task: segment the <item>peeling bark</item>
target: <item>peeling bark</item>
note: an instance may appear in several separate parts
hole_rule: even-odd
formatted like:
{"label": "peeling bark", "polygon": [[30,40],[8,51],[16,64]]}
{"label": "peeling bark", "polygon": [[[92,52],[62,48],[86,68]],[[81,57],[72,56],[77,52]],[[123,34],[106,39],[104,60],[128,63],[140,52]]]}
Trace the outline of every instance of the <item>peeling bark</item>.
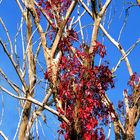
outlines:
{"label": "peeling bark", "polygon": [[137,112],[137,110],[134,106],[133,108],[130,108],[130,109],[126,116],[125,131],[126,131],[125,138],[125,139],[130,140],[134,140],[135,138],[134,134],[135,124],[135,120]]}
{"label": "peeling bark", "polygon": [[[27,95],[33,96],[34,92],[34,86],[36,82],[35,73],[36,75],[36,65],[34,60],[34,56],[32,50],[32,23],[30,13],[27,9],[27,16],[26,20],[27,30],[27,49],[28,63],[29,67],[28,70],[28,74],[29,86],[26,91],[26,95],[24,96],[29,96]],[[31,132],[26,132],[29,119],[30,115],[31,107],[32,103],[27,101],[26,101],[23,106],[24,106],[23,109],[23,114],[21,123],[20,128],[18,139],[21,140],[29,139],[29,133]]]}
{"label": "peeling bark", "polygon": [[24,111],[23,109],[23,114],[21,124],[19,129],[19,133],[18,140],[28,140],[26,137],[26,131],[29,118],[31,106],[31,103],[27,101],[25,104]]}

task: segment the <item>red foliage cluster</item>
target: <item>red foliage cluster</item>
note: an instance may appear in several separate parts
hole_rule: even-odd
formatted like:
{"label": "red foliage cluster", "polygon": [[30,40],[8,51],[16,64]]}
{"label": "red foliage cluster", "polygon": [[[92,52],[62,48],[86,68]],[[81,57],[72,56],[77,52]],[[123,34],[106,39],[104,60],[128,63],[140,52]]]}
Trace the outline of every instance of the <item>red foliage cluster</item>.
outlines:
{"label": "red foliage cluster", "polygon": [[[99,66],[92,66],[90,62],[92,61],[91,58],[97,54],[103,58],[106,53],[105,46],[96,41],[95,40],[96,45],[93,46],[93,52],[91,53],[86,52],[89,48],[89,46],[84,44],[80,46],[78,51],[77,49],[74,55],[71,51],[71,47],[74,41],[78,40],[78,36],[76,32],[72,29],[68,29],[68,25],[71,18],[69,18],[64,32],[58,45],[58,49],[62,51],[63,55],[59,67],[60,68],[58,78],[58,97],[62,102],[62,109],[58,108],[58,112],[66,116],[70,123],[69,127],[63,120],[60,127],[59,134],[64,134],[66,140],[74,140],[75,138],[78,140],[84,139],[85,140],[90,140],[95,139],[104,140],[105,138],[104,134],[103,129],[99,127],[100,122],[103,122],[105,125],[108,124],[108,116],[113,110],[111,105],[107,106],[103,100],[105,92],[109,87],[113,87],[114,85],[111,71],[109,70],[108,66],[103,64]],[[42,7],[53,23],[52,22],[52,27],[49,31],[49,37],[52,42],[57,32],[57,26],[60,27],[63,21],[67,10],[71,4],[72,0],[38,0],[38,4]],[[135,84],[138,84],[139,78],[135,72],[130,78],[128,84],[134,89]],[[118,110],[120,110],[121,114],[124,114],[124,102],[119,100],[118,105]],[[45,71],[44,78],[49,80],[51,82],[51,71]],[[83,60],[87,60],[90,66],[83,65],[79,59]],[[37,7],[37,13],[40,19],[41,12]],[[131,96],[128,96],[130,106],[132,100]]]}
{"label": "red foliage cluster", "polygon": [[[102,101],[102,96],[103,98],[105,92],[109,87],[109,86],[113,87],[114,86],[112,76],[112,74],[108,67],[108,66],[103,65],[91,67],[86,67],[80,63],[79,58],[78,60],[77,56],[84,56],[87,60],[89,56],[85,54],[86,53],[79,50],[77,50],[74,56],[71,52],[67,52],[67,54],[63,56],[60,65],[60,69],[61,73],[59,77],[60,82],[59,80],[58,96],[62,103],[63,108],[64,112],[63,112],[71,123],[71,128],[64,123],[66,122],[62,122],[61,127],[65,132],[65,139],[69,140],[71,136],[74,130],[73,130],[75,122],[75,119],[78,119],[79,125],[80,123],[79,127],[81,128],[80,133],[78,137],[84,138],[85,140],[98,139],[104,139],[103,131],[97,127],[99,123],[99,119],[106,123],[108,122],[108,113],[110,112],[110,108],[107,107]],[[96,51],[97,54],[99,52],[97,50],[99,50],[100,54],[103,58],[104,50],[102,53],[102,49],[99,48],[103,46],[98,43],[97,42]],[[58,131],[61,132],[62,134],[62,131]]]}
{"label": "red foliage cluster", "polygon": [[95,46],[94,44],[94,51],[93,52],[97,54],[98,54],[103,58],[106,53],[105,46],[100,43],[96,41],[95,40],[96,44]]}
{"label": "red foliage cluster", "polygon": [[[137,89],[139,85],[139,81],[140,77],[135,71],[131,77],[130,75],[130,80],[129,78],[128,84],[130,87],[131,89],[129,93],[126,89],[124,91],[127,95],[127,97],[124,97],[128,99],[128,103],[129,107],[132,107],[134,103],[134,99],[133,98],[135,97],[132,97],[136,94],[134,93],[137,92]],[[118,101],[118,112],[119,116],[123,116],[126,115],[125,106],[124,100],[122,101]]]}
{"label": "red foliage cluster", "polygon": [[135,72],[134,72],[132,76],[131,75],[129,82],[128,80],[128,85],[129,85],[131,89],[131,93],[128,94],[127,92],[128,96],[128,99],[130,108],[132,106],[133,106],[134,103],[133,103],[135,99],[134,99],[133,95],[134,97],[136,93],[137,96],[139,92],[138,93],[139,89],[138,91],[139,87],[140,83],[139,85],[140,76]]}
{"label": "red foliage cluster", "polygon": [[123,101],[118,101],[118,108],[121,109],[124,105]]}
{"label": "red foliage cluster", "polygon": [[[91,58],[97,54],[98,54],[103,58],[106,53],[105,46],[96,41],[96,45],[93,46],[93,50],[92,54],[87,53],[85,49],[89,49],[89,46],[84,44],[80,46],[78,51],[77,49],[74,55],[71,51],[71,47],[74,41],[78,40],[78,36],[76,32],[72,29],[68,29],[66,25],[65,31],[62,36],[60,41],[58,47],[62,52],[63,54],[59,68],[60,68],[58,78],[59,83],[58,86],[58,97],[62,102],[62,109],[59,108],[58,111],[60,114],[64,114],[68,119],[72,125],[68,126],[63,120],[61,126],[61,130],[57,131],[61,134],[64,134],[66,140],[73,139],[81,139],[81,138],[86,140],[97,139],[103,140],[105,137],[103,133],[103,129],[99,127],[100,121],[104,122],[104,124],[108,124],[108,116],[112,109],[111,107],[106,105],[102,99],[103,99],[105,92],[110,86],[112,87],[114,86],[111,72],[107,66],[103,64],[99,66],[87,66],[82,64],[81,61],[86,60],[92,61]],[[60,25],[67,10],[72,1],[73,0],[49,0],[51,1],[43,0],[39,0],[38,3],[44,10],[51,19],[54,24]],[[57,31],[53,27],[49,35],[51,41],[53,37]],[[46,71],[45,76],[44,74],[45,79],[50,79],[51,72]],[[80,129],[78,134],[77,128]],[[39,14],[41,13],[37,8]],[[69,19],[67,23],[69,25]]]}
{"label": "red foliage cluster", "polygon": [[66,33],[65,34],[67,35],[63,35],[59,44],[58,47],[60,49],[63,51],[67,51],[70,50],[71,45],[72,47],[73,42],[78,40],[78,36],[76,32],[72,29],[68,30],[70,29],[66,29]]}
{"label": "red foliage cluster", "polygon": [[135,85],[133,84],[137,84],[139,80],[140,77],[136,74],[138,73],[133,73],[132,77],[131,75],[129,82],[128,80],[128,85],[132,87]]}
{"label": "red foliage cluster", "polygon": [[[51,20],[55,20],[54,19],[58,22],[57,23],[59,27],[59,23],[60,25],[63,18],[64,17],[66,12],[72,1],[73,0],[48,0],[50,1],[46,0],[38,0],[39,7],[40,5],[46,13],[51,19]],[[39,17],[40,19],[40,14],[41,14],[40,10],[38,8],[36,9]]]}

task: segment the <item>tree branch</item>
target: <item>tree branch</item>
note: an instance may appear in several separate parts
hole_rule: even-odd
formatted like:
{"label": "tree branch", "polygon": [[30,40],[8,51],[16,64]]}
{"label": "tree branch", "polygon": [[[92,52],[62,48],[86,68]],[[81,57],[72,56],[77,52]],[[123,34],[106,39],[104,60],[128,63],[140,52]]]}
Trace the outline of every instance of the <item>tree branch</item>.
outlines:
{"label": "tree branch", "polygon": [[104,14],[107,8],[111,2],[113,0],[106,0],[105,4],[103,5],[102,9],[99,13],[99,16],[102,17],[103,17]]}
{"label": "tree branch", "polygon": [[4,140],[8,140],[8,139],[5,134],[1,131],[0,132],[1,137],[2,136]]}
{"label": "tree branch", "polygon": [[0,16],[0,21],[4,29],[8,39],[10,45],[11,53],[10,52],[11,56],[12,58],[13,56],[13,47],[10,37],[9,33],[2,19],[1,18]]}
{"label": "tree branch", "polygon": [[0,89],[8,94],[13,97],[17,99],[28,101],[37,105],[49,111],[55,115],[59,117],[63,120],[69,125],[70,125],[69,119],[68,121],[67,119],[64,115],[60,114],[55,110],[46,105],[45,105],[42,103],[33,98],[34,97],[29,96],[26,98],[14,95],[14,94],[10,92],[6,89],[4,87],[0,86]]}
{"label": "tree branch", "polygon": [[39,19],[33,4],[34,4],[33,1],[31,3],[27,3],[27,2],[22,0],[23,3],[28,10],[29,8],[29,10],[31,13],[34,20],[34,22],[39,33],[41,38],[41,43],[44,53],[45,60],[47,64],[47,66],[50,66],[51,65],[50,58],[51,54],[49,53],[51,52],[47,46],[46,37],[42,27],[40,24]]}
{"label": "tree branch", "polygon": [[2,45],[3,49],[10,60],[19,78],[21,82],[25,89],[26,91],[26,84],[24,80],[21,75],[20,71],[18,70],[18,66],[15,62],[14,60],[9,53],[7,49],[5,44],[3,43],[1,39],[0,40],[0,44]]}
{"label": "tree branch", "polygon": [[56,28],[53,23],[53,22],[50,17],[46,14],[42,7],[38,5],[38,4],[35,0],[34,3],[39,9],[42,13],[49,23],[53,28]]}
{"label": "tree branch", "polygon": [[124,57],[124,59],[126,63],[128,70],[130,76],[134,74],[133,73],[131,66],[127,57],[125,57],[123,56],[126,56],[126,54],[124,50],[120,44],[113,39],[115,38],[112,38],[101,24],[100,23],[100,27],[103,32],[106,36],[116,47],[120,52],[122,55],[122,57]]}
{"label": "tree branch", "polygon": [[129,104],[128,100],[127,91],[123,91],[124,101],[126,108],[126,113],[130,112],[129,111]]}
{"label": "tree branch", "polygon": [[61,38],[63,31],[68,19],[69,18],[77,3],[77,0],[73,0],[69,8],[68,9],[65,17],[57,33],[54,41],[52,45],[52,50],[51,55],[53,59],[57,46],[58,48],[58,44]]}
{"label": "tree branch", "polygon": [[7,82],[15,91],[19,96],[19,94],[18,90],[20,90],[22,92],[23,92],[22,89],[17,86],[18,85],[14,83],[8,79],[6,75],[2,70],[3,69],[0,69],[0,73],[2,76]]}
{"label": "tree branch", "polygon": [[[35,110],[32,114],[30,118],[28,123],[27,128],[26,134],[29,135],[30,130],[36,118],[41,115],[41,114],[44,109],[43,107],[39,107],[39,109]],[[51,87],[48,91],[48,92],[42,102],[44,105],[47,104],[48,100],[52,93]]]}
{"label": "tree branch", "polygon": [[[116,41],[115,42],[114,38],[111,37],[102,25],[101,23],[99,26],[102,31],[111,42],[115,45],[117,49],[121,52],[122,56],[125,56],[126,55],[124,50],[120,44]],[[127,57],[123,60],[125,60],[128,70],[130,77],[133,73],[131,66]],[[93,14],[92,13],[89,9],[84,3],[82,0],[80,0],[80,1],[82,5],[84,9],[85,7],[85,9],[89,15],[93,18],[94,18]]]}

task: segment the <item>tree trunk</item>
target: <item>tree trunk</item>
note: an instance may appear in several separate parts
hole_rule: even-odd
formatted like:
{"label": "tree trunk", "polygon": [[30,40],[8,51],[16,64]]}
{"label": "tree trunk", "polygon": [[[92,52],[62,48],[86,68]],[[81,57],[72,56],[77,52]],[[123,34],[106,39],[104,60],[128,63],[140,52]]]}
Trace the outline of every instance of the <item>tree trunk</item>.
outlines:
{"label": "tree trunk", "polygon": [[114,128],[115,136],[115,140],[134,140],[135,138],[134,133],[135,125],[135,121],[137,113],[137,108],[135,107],[131,108],[130,108],[126,115],[126,118],[124,130],[125,132],[123,133],[120,128],[119,125],[118,121],[114,121]]}
{"label": "tree trunk", "polygon": [[119,126],[119,122],[117,121],[118,120],[114,121],[114,128],[115,136],[115,140],[121,140],[121,138],[122,134]]}
{"label": "tree trunk", "polygon": [[30,114],[31,104],[30,102],[26,101],[25,106],[23,109],[23,113],[22,117],[23,115],[21,123],[19,130],[19,133],[18,140],[28,140],[28,138],[26,138],[26,132],[27,126],[29,119]]}
{"label": "tree trunk", "polygon": [[126,132],[125,137],[126,140],[134,140],[135,138],[134,133],[135,125],[135,121],[137,110],[134,106],[133,108],[130,108],[128,113],[126,115],[125,132]]}
{"label": "tree trunk", "polygon": [[80,124],[78,115],[79,115],[80,102],[78,101],[77,100],[75,107],[75,111],[74,116],[75,114],[74,119],[74,129],[76,134],[79,135],[81,132],[81,125]]}
{"label": "tree trunk", "polygon": [[[27,90],[26,88],[26,94],[25,92],[26,96],[25,94],[26,97],[31,96],[35,95],[34,94],[34,86],[36,82],[36,77],[35,79],[36,71],[36,65],[34,59],[34,57],[32,49],[33,45],[32,47],[32,22],[29,10],[27,10],[27,16],[26,20],[27,30],[27,50],[28,66],[28,72],[29,86]],[[29,140],[30,138],[30,132],[27,132],[27,128],[29,120],[31,108],[32,103],[31,103],[27,101],[26,101],[23,106],[23,113],[19,132],[18,140]]]}

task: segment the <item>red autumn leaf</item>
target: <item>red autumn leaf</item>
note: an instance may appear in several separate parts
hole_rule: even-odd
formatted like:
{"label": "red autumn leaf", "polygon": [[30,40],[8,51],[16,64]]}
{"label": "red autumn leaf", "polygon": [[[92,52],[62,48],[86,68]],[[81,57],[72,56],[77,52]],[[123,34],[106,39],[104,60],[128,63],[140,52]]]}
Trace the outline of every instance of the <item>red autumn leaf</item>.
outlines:
{"label": "red autumn leaf", "polygon": [[44,74],[44,79],[48,79],[48,72],[47,70]]}
{"label": "red autumn leaf", "polygon": [[123,102],[121,101],[118,102],[118,107],[119,109],[123,107]]}
{"label": "red autumn leaf", "polygon": [[86,128],[88,131],[94,128],[92,126],[91,124],[87,124],[86,127]]}
{"label": "red autumn leaf", "polygon": [[87,133],[84,133],[83,138],[84,136],[84,140],[91,140],[91,134]]}

